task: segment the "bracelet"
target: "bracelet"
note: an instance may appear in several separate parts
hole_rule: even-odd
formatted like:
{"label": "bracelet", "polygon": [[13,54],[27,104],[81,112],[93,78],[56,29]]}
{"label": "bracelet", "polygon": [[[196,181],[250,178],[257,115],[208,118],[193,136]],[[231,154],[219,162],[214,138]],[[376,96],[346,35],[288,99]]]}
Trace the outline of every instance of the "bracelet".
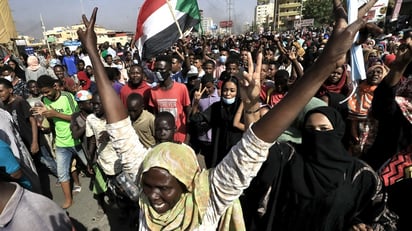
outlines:
{"label": "bracelet", "polygon": [[255,110],[254,111],[250,110],[245,110],[244,112],[247,114],[252,114],[256,113],[260,111],[260,107]]}

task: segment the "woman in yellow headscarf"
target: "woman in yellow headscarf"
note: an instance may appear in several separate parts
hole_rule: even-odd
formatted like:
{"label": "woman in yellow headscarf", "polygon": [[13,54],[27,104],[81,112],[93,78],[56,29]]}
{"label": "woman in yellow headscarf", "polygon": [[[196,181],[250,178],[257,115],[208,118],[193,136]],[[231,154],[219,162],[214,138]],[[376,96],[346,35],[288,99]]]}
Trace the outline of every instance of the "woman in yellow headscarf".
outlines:
{"label": "woman in yellow headscarf", "polygon": [[[198,163],[193,149],[185,145],[167,142],[158,145],[150,151],[142,163],[140,185],[143,190],[139,203],[140,207],[144,212],[146,225],[152,230],[194,230],[198,225],[202,223],[202,218],[205,214],[210,196],[210,186],[209,177],[212,177],[210,170],[201,170]],[[245,230],[240,204],[237,200],[225,213],[220,223],[219,230]]]}

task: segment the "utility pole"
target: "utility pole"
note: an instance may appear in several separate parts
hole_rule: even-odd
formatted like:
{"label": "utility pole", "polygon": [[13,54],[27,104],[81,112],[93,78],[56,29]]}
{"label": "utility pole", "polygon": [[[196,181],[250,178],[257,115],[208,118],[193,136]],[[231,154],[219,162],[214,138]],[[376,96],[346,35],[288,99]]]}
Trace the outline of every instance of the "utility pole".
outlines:
{"label": "utility pole", "polygon": [[277,31],[279,28],[279,14],[278,9],[280,2],[279,4],[278,0],[275,0],[273,1],[274,5],[273,22],[274,26],[273,24],[274,31],[275,30]]}
{"label": "utility pole", "polygon": [[46,30],[45,27],[43,19],[41,13],[40,16],[41,24],[43,32],[43,37],[44,41],[47,45],[48,50],[51,55],[51,53],[50,46],[47,40]]}
{"label": "utility pole", "polygon": [[[227,0],[227,4],[228,16],[228,22],[230,23],[232,19],[232,11],[233,9],[232,0]],[[231,26],[231,27],[227,27],[226,29],[226,32],[228,32],[228,29],[227,28],[229,28],[229,34],[231,34],[231,30],[233,25],[233,22]]]}

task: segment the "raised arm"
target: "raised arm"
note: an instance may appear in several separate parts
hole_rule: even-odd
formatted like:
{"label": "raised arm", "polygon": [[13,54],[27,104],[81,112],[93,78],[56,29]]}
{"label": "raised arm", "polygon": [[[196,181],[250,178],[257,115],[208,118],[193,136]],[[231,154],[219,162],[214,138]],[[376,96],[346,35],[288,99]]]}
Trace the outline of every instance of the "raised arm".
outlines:
{"label": "raised arm", "polygon": [[[268,151],[272,144],[280,135],[285,130],[286,130],[304,107],[315,94],[324,81],[328,78],[329,74],[344,63],[346,53],[352,45],[354,37],[357,31],[365,26],[365,22],[361,19],[359,19],[351,25],[347,25],[346,18],[346,13],[338,0],[335,0],[334,3],[337,20],[334,32],[324,52],[312,68],[307,71],[306,75],[297,81],[295,87],[287,94],[283,100],[272,109],[263,117],[253,124],[251,128],[247,130],[241,140],[233,147],[225,158],[216,167],[212,172],[211,179],[211,196],[214,199],[209,201],[210,205],[214,207],[216,212],[215,216],[206,216],[206,220],[215,218],[222,214],[225,208],[241,195],[242,191],[248,187],[251,181],[256,174],[267,157]],[[262,55],[260,53],[257,59],[256,70],[253,70],[253,65],[250,65],[249,72],[244,74],[241,80],[241,96],[244,104],[245,116],[245,123],[247,124],[254,121],[259,118],[259,113],[255,112],[259,107],[260,75],[262,59]],[[360,10],[360,15],[364,15],[367,11],[376,1],[376,0],[370,2]],[[249,65],[252,59],[249,53]]]}
{"label": "raised arm", "polygon": [[408,37],[405,44],[400,45],[398,53],[397,53],[395,61],[391,64],[390,69],[390,71],[383,81],[388,85],[392,87],[398,84],[401,78],[409,63],[412,62],[412,38]]}
{"label": "raised arm", "polygon": [[83,15],[83,21],[86,27],[86,30],[79,29],[77,32],[82,43],[90,56],[95,72],[95,78],[102,102],[106,112],[107,126],[107,130],[111,138],[113,146],[117,154],[121,156],[121,161],[123,172],[128,173],[134,179],[138,172],[140,165],[143,160],[147,150],[141,143],[131,124],[129,119],[125,119],[129,116],[120,98],[115,91],[112,86],[105,71],[104,67],[97,50],[97,39],[94,30],[94,26],[96,19],[97,8],[94,8],[90,21]]}
{"label": "raised arm", "polygon": [[82,44],[88,53],[90,57],[94,70],[96,82],[99,92],[105,93],[100,95],[101,99],[106,112],[107,122],[109,124],[125,119],[128,115],[126,110],[123,104],[118,96],[114,90],[110,81],[109,80],[105,70],[98,53],[97,46],[97,39],[96,34],[94,31],[94,27],[96,19],[97,7],[93,9],[93,12],[89,22],[85,15],[82,15],[83,22],[86,28],[85,30],[79,28],[77,33]]}
{"label": "raised arm", "polygon": [[286,97],[263,117],[254,124],[252,128],[257,137],[267,142],[274,142],[281,133],[288,128],[301,110],[314,95],[333,70],[344,63],[346,54],[352,45],[354,37],[360,29],[365,32],[372,29],[376,32],[381,32],[381,29],[371,24],[367,24],[362,18],[377,0],[370,1],[359,9],[359,13],[358,20],[349,25],[347,23],[347,14],[340,0],[334,0],[334,12],[336,19],[334,30],[322,54],[313,66],[306,71],[303,77],[296,82],[294,87],[289,91]]}

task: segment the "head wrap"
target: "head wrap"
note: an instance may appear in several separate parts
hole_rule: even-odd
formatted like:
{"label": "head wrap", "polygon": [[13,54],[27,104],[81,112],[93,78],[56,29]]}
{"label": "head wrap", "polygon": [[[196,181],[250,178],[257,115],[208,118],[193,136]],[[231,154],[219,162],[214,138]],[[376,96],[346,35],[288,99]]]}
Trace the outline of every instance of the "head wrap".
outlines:
{"label": "head wrap", "polygon": [[155,167],[166,169],[173,176],[179,181],[184,184],[189,192],[193,192],[194,182],[194,178],[200,173],[200,169],[194,152],[189,146],[173,143],[166,142],[158,145],[151,150],[148,154],[144,160],[142,164],[142,173],[147,172],[150,168]]}
{"label": "head wrap", "polygon": [[89,89],[91,85],[91,81],[88,77],[85,71],[80,71],[77,73],[77,77],[82,88],[82,90],[89,90]]}
{"label": "head wrap", "polygon": [[306,114],[304,121],[305,125],[310,116],[315,113],[320,113],[327,117],[333,126],[333,130],[327,131],[318,131],[304,128],[302,132],[302,143],[298,150],[299,154],[295,160],[291,168],[292,186],[296,193],[305,197],[312,198],[316,198],[324,196],[344,183],[344,176],[352,166],[353,162],[353,158],[348,154],[342,142],[342,139],[345,132],[345,123],[338,111],[331,107],[324,106],[313,109]]}
{"label": "head wrap", "polygon": [[319,90],[317,94],[317,97],[319,97],[323,96],[329,92],[336,93],[344,94],[344,92],[342,92],[346,86],[347,78],[347,67],[348,66],[344,65],[342,67],[342,74],[340,80],[335,84],[324,83]]}
{"label": "head wrap", "polygon": [[[157,213],[151,206],[147,197],[142,193],[139,202],[141,208],[144,212],[146,223],[150,230],[194,230],[200,223],[205,213],[210,196],[209,171],[200,169],[195,153],[192,148],[186,145],[168,142],[164,142],[156,146],[148,153],[143,162],[140,171],[140,182],[143,173],[154,167],[162,168],[166,170],[186,187],[187,192],[183,192],[179,200],[172,209],[162,214]],[[234,212],[238,205],[236,200],[233,206],[227,209],[226,213],[222,217],[224,225],[220,226],[224,228],[218,230],[229,230],[229,222],[232,226],[238,220],[232,218],[232,215],[239,215],[239,213],[235,214],[226,214]]]}
{"label": "head wrap", "polygon": [[369,74],[369,73],[377,68],[381,68],[383,72],[382,75],[383,73],[383,77],[385,77],[389,71],[389,69],[386,65],[380,64],[376,64],[372,66],[367,69],[367,74]]}
{"label": "head wrap", "polygon": [[396,55],[394,54],[389,54],[385,56],[384,60],[384,64],[388,66],[394,61],[395,61],[396,57]]}
{"label": "head wrap", "polygon": [[35,71],[40,68],[40,66],[38,58],[35,56],[28,56],[27,61],[27,63],[28,67],[26,67],[30,70]]}
{"label": "head wrap", "polygon": [[305,53],[305,51],[302,47],[299,42],[293,42],[293,46],[297,47],[296,48],[296,52],[298,56],[303,57]]}
{"label": "head wrap", "polygon": [[[354,118],[365,119],[370,109],[373,97],[373,93],[377,87],[377,85],[370,85],[367,81],[363,81],[358,87],[355,93],[351,97],[348,102],[349,112],[349,116],[350,118]],[[384,78],[387,74],[389,70],[385,65],[383,65],[377,64],[379,65],[375,65],[368,68],[367,73],[369,73],[377,68],[381,68],[383,77]]]}

